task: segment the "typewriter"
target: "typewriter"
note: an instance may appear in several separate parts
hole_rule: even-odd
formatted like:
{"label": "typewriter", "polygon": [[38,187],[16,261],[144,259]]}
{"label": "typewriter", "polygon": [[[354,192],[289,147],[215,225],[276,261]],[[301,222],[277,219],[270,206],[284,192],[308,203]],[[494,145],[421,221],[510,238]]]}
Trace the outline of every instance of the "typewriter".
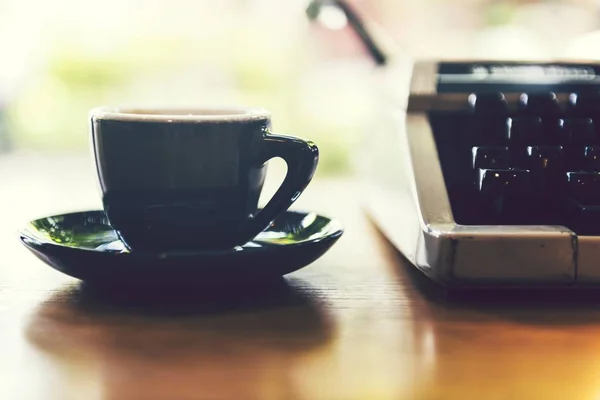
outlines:
{"label": "typewriter", "polygon": [[600,64],[571,61],[562,62],[484,61],[425,61],[386,57],[367,32],[361,21],[343,1],[325,2],[342,8],[379,65],[375,75],[378,104],[359,154],[363,155],[359,170],[365,186],[363,204],[368,215],[379,229],[406,258],[427,276],[449,287],[584,287],[600,284]]}

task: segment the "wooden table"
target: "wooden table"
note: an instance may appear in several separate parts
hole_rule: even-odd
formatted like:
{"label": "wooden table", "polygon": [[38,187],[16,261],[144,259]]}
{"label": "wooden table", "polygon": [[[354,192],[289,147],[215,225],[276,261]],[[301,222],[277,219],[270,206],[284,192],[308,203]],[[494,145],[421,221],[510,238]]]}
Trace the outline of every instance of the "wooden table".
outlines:
{"label": "wooden table", "polygon": [[221,291],[219,301],[205,297],[192,301],[173,292],[160,303],[115,301],[86,292],[78,282],[45,266],[21,246],[14,233],[27,219],[67,211],[100,207],[93,170],[87,155],[51,157],[34,155],[0,156],[0,244],[3,256],[0,262],[0,399],[325,399],[600,399],[600,300],[552,293],[523,295],[499,293],[469,296],[451,296],[428,282],[390,248],[370,224],[357,206],[360,189],[353,181],[318,176],[293,208],[313,209],[343,221],[347,233],[326,255],[310,266],[286,277],[285,285],[242,291]]}

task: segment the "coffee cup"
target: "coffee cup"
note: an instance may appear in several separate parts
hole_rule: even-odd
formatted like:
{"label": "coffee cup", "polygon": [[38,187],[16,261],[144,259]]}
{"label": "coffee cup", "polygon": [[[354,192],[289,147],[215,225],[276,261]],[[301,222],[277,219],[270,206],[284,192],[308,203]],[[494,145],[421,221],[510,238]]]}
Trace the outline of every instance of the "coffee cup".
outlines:
{"label": "coffee cup", "polygon": [[[174,109],[99,107],[90,111],[91,143],[105,211],[112,226],[130,249],[151,252],[214,250],[232,249],[250,241],[290,207],[310,182],[318,164],[318,148],[314,143],[295,137],[272,133],[270,113],[262,108],[233,107]],[[287,163],[287,174],[278,190],[262,209],[257,208],[267,170],[267,161],[276,157],[282,158]]]}

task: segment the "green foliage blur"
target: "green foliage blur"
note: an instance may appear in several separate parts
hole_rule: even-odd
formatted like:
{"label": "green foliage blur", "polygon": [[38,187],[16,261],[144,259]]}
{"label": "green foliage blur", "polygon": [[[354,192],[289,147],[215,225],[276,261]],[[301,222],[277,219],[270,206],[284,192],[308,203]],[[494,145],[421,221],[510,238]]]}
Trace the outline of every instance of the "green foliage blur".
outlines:
{"label": "green foliage blur", "polygon": [[[294,9],[294,14],[279,20],[272,14],[263,15],[231,3],[221,16],[217,9],[208,9],[195,20],[184,18],[185,8],[181,5],[175,16],[160,26],[151,25],[160,22],[161,10],[169,8],[164,5],[144,16],[104,26],[100,23],[93,29],[78,20],[76,13],[61,26],[50,25],[47,35],[41,32],[30,50],[43,54],[29,64],[6,106],[6,120],[12,148],[56,152],[88,150],[88,113],[91,108],[103,105],[140,105],[173,107],[201,105],[241,105],[265,107],[272,112],[274,131],[313,140],[321,148],[320,173],[335,174],[347,172],[351,161],[351,147],[359,136],[360,120],[366,113],[360,88],[355,91],[354,75],[332,74],[319,66],[301,8]],[[130,11],[129,18],[135,17],[136,11]],[[337,67],[345,68],[343,60]]]}

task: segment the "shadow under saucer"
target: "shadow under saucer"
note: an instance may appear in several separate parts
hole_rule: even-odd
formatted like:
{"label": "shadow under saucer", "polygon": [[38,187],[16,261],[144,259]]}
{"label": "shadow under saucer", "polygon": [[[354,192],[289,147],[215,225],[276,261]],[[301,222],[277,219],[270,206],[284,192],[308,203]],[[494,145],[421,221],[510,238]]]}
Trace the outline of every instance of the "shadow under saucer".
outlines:
{"label": "shadow under saucer", "polygon": [[[321,304],[309,296],[312,289],[302,280],[278,278],[268,281],[262,280],[258,282],[224,281],[173,287],[165,286],[116,286],[104,287],[81,283],[64,288],[39,305],[29,321],[27,332],[33,342],[49,349],[62,343],[70,347],[87,339],[80,333],[103,332],[110,343],[90,343],[92,347],[112,345],[118,342],[121,334],[134,337],[141,343],[154,331],[176,339],[181,335],[192,335],[189,345],[199,345],[202,350],[209,342],[202,340],[206,333],[217,334],[218,341],[234,341],[243,337],[246,344],[260,343],[268,348],[281,344],[284,352],[293,352],[296,344],[300,344],[300,349],[326,342],[331,333],[332,325]],[[49,329],[54,335],[46,334]]]}
{"label": "shadow under saucer", "polygon": [[277,398],[289,397],[288,369],[301,359],[326,346],[332,336],[333,324],[321,305],[310,296],[311,288],[298,279],[280,280],[257,285],[246,282],[233,282],[181,290],[116,290],[80,284],[64,288],[39,305],[30,319],[26,329],[27,340],[54,360],[56,370],[62,370],[64,380],[73,379],[73,369],[88,371],[99,384],[103,393],[110,393],[110,398],[196,398],[200,393],[209,394],[210,398],[244,398],[267,385],[272,387]]}

